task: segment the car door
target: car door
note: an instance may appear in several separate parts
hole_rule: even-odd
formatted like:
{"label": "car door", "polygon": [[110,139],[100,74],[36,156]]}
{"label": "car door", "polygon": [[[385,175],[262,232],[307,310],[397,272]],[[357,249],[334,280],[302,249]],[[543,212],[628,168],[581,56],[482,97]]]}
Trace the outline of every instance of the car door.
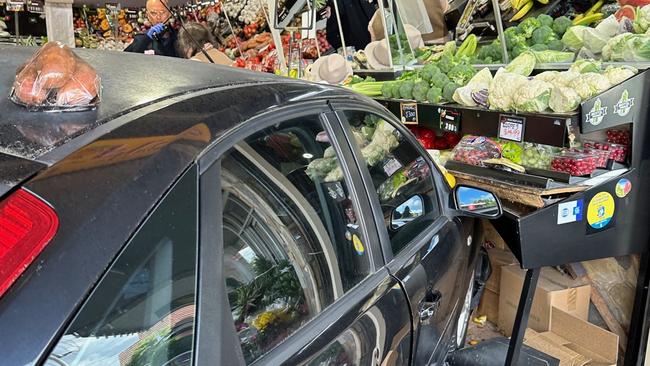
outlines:
{"label": "car door", "polygon": [[462,306],[469,282],[469,262],[471,250],[466,240],[470,226],[465,226],[446,209],[448,205],[449,188],[426,152],[394,117],[379,110],[365,109],[344,104],[334,104],[338,116],[347,132],[373,208],[381,238],[384,257],[390,272],[399,280],[409,298],[413,320],[414,336],[413,365],[435,364],[442,361],[449,347],[453,344],[457,314]]}
{"label": "car door", "polygon": [[[214,226],[215,241],[202,241],[202,248],[217,246],[215,284],[221,288],[215,299],[220,298],[228,309],[216,323],[223,331],[217,336],[226,341],[234,340],[237,346],[224,352],[207,351],[223,365],[324,365],[337,364],[360,365],[407,365],[410,361],[411,321],[406,298],[400,286],[384,266],[373,217],[359,214],[371,209],[364,195],[358,195],[362,180],[352,164],[350,147],[336,141],[343,134],[338,123],[330,124],[325,113],[328,105],[303,103],[288,110],[247,122],[247,126],[224,138],[217,146],[220,152],[208,153],[200,163],[204,172],[201,181],[201,202],[203,207],[213,206],[217,213],[202,210],[202,224]],[[201,319],[209,319],[211,315],[199,309]],[[210,358],[205,354],[196,361],[211,362]]]}

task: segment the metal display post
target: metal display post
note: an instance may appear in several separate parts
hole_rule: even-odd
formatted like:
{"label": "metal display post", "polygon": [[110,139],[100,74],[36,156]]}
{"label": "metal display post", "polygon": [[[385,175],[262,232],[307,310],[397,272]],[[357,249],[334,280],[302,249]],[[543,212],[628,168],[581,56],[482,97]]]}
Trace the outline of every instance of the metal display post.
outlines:
{"label": "metal display post", "polygon": [[503,27],[503,23],[501,17],[500,9],[498,0],[492,0],[493,11],[495,16],[495,21],[497,29],[499,39],[501,44],[502,52],[502,62],[506,65],[509,61],[509,57],[507,49]]}
{"label": "metal display post", "polygon": [[520,353],[523,342],[523,339],[527,325],[536,288],[540,272],[540,268],[534,268],[526,271],[521,295],[514,322],[512,334],[509,342],[509,346],[505,364],[506,366],[517,365],[519,360]]}

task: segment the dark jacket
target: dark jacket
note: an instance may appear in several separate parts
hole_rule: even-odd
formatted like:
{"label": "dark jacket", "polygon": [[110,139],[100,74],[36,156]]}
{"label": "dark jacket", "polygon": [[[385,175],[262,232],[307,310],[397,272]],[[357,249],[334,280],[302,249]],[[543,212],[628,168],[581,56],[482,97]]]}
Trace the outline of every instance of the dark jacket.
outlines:
{"label": "dark jacket", "polygon": [[328,42],[336,49],[342,46],[341,37],[338,27],[333,1],[338,1],[339,12],[341,20],[342,32],[344,36],[346,46],[354,46],[356,50],[364,49],[371,40],[368,25],[377,8],[376,2],[371,3],[367,0],[331,0],[327,2],[331,9],[331,15],[327,20],[327,24],[326,29]]}
{"label": "dark jacket", "polygon": [[177,41],[177,32],[171,28],[168,32],[169,36],[160,38],[159,40],[152,40],[145,34],[136,34],[133,41],[124,51],[126,52],[143,53],[147,50],[153,50],[156,55],[168,56],[173,57],[178,57],[176,45]]}

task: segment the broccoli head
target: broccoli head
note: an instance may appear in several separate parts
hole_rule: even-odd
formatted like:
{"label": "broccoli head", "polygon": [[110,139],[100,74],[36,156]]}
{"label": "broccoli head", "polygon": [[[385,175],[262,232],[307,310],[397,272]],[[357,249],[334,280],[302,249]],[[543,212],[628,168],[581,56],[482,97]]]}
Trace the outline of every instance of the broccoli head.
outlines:
{"label": "broccoli head", "polygon": [[404,99],[413,99],[413,95],[412,94],[415,83],[413,80],[406,80],[404,81],[403,81],[399,88],[399,93],[401,98]]}
{"label": "broccoli head", "polygon": [[554,20],[552,17],[546,14],[542,14],[538,16],[537,15],[537,20],[539,20],[542,26],[545,26],[552,27]]}
{"label": "broccoli head", "polygon": [[502,50],[499,42],[496,41],[488,45],[485,45],[480,48],[478,53],[478,57],[488,63],[490,63],[486,61],[488,58],[493,62],[497,62],[502,60]]}
{"label": "broccoli head", "polygon": [[448,54],[444,54],[438,62],[437,65],[441,72],[446,74],[455,66],[455,62],[454,61],[453,56],[452,56]]}
{"label": "broccoli head", "polygon": [[549,50],[562,51],[564,50],[564,45],[560,39],[555,39],[550,42],[547,44]]}
{"label": "broccoli head", "polygon": [[386,98],[391,98],[392,96],[392,86],[393,82],[384,82],[382,85],[381,92],[383,97]]}
{"label": "broccoli head", "polygon": [[512,50],[516,45],[525,44],[526,38],[522,35],[517,32],[517,28],[515,27],[508,27],[504,33],[506,45],[508,50]]}
{"label": "broccoli head", "polygon": [[437,87],[441,89],[450,81],[449,77],[446,74],[440,73],[435,76],[435,78],[430,81],[432,85]]}
{"label": "broccoli head", "polygon": [[527,38],[531,38],[534,31],[541,26],[540,22],[537,18],[529,17],[525,19],[516,27],[518,28],[518,32],[523,35]]}
{"label": "broccoli head", "polygon": [[392,98],[396,98],[397,99],[401,98],[400,91],[401,84],[404,82],[400,81],[396,81],[392,83],[391,84],[391,94]]}
{"label": "broccoli head", "polygon": [[440,69],[434,64],[431,63],[424,66],[421,71],[420,74],[423,79],[427,81],[431,81],[435,78],[434,77],[441,73]]}
{"label": "broccoli head", "polygon": [[564,16],[561,16],[555,19],[554,19],[552,27],[553,31],[557,34],[558,37],[562,37],[568,28],[572,26],[572,22],[568,17]]}
{"label": "broccoli head", "polygon": [[514,48],[513,49],[511,53],[511,58],[515,58],[521,54],[529,49],[527,46],[523,45],[519,45]]}
{"label": "broccoli head", "polygon": [[426,96],[427,101],[431,103],[438,103],[441,101],[442,95],[442,90],[439,88],[434,86],[429,89]]}
{"label": "broccoli head", "polygon": [[532,46],[531,45],[530,50],[535,51],[544,51],[548,50],[548,46],[547,46],[544,44],[536,44]]}
{"label": "broccoli head", "polygon": [[472,77],[476,74],[476,70],[473,66],[466,64],[460,64],[453,67],[448,74],[449,79],[453,81],[457,84],[463,86],[467,84]]}
{"label": "broccoli head", "polygon": [[457,88],[461,87],[460,86],[452,81],[451,81],[445,85],[442,91],[442,95],[445,100],[449,101],[453,101],[453,95]]}
{"label": "broccoli head", "polygon": [[541,26],[534,31],[531,39],[534,46],[535,45],[544,44],[544,45],[548,44],[551,40],[557,39],[555,34],[551,27],[547,26]]}
{"label": "broccoli head", "polygon": [[419,102],[423,102],[427,100],[427,94],[429,90],[429,83],[426,81],[421,79],[417,81],[416,81],[413,87],[412,91],[412,95],[415,100]]}

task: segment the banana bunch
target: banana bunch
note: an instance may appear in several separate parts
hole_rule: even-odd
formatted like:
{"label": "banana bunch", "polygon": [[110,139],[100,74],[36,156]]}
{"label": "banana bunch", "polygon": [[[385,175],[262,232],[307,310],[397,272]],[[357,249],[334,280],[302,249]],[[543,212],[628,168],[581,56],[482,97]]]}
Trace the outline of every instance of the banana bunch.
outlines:
{"label": "banana bunch", "polygon": [[455,57],[465,56],[472,57],[476,51],[478,42],[477,36],[471,33],[463,42],[459,47],[456,53]]}
{"label": "banana bunch", "polygon": [[577,14],[573,21],[573,25],[589,25],[604,18],[604,13],[598,12],[604,4],[604,0],[598,0],[588,11],[583,14]]}
{"label": "banana bunch", "polygon": [[[518,21],[522,18],[532,9],[534,1],[532,0],[511,0],[512,5],[514,9],[518,10],[516,14],[510,19],[510,22]],[[544,1],[548,2],[548,0],[539,0]]]}

